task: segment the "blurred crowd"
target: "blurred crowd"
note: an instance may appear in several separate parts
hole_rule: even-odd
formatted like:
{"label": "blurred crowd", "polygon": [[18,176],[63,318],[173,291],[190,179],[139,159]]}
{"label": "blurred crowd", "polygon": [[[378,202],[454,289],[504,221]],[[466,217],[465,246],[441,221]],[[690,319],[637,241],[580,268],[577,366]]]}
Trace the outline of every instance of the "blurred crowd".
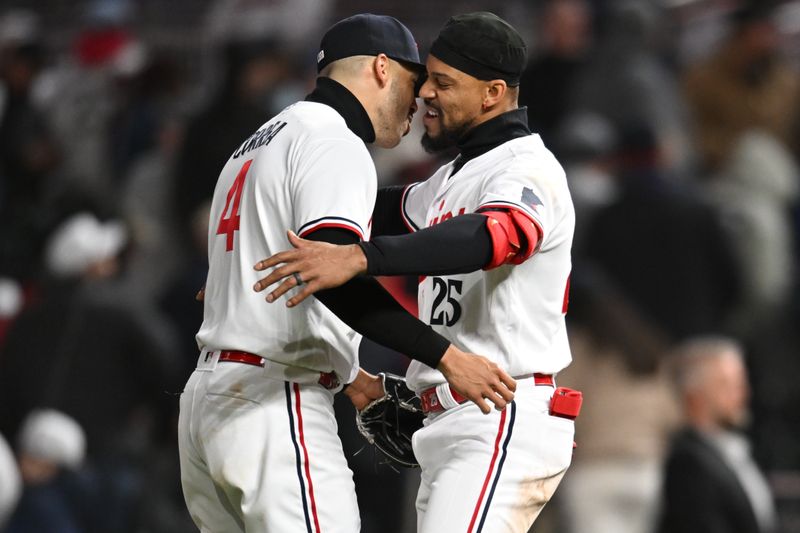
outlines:
{"label": "blurred crowd", "polygon": [[[532,127],[565,166],[577,214],[568,323],[575,362],[559,376],[559,384],[584,390],[585,408],[577,423],[574,465],[535,530],[563,533],[692,533],[675,508],[688,509],[682,482],[698,489],[705,469],[695,466],[686,480],[696,435],[716,434],[710,446],[739,481],[742,505],[751,505],[755,522],[741,532],[800,531],[800,313],[798,286],[800,114],[800,1],[674,0],[572,0],[438,1],[386,0],[383,6],[360,0],[210,0],[185,4],[198,11],[180,38],[168,39],[153,26],[159,11],[143,0],[90,0],[70,3],[70,20],[54,20],[45,9],[12,8],[0,10],[0,532],[194,532],[180,493],[176,438],[177,398],[199,355],[193,338],[202,319],[202,305],[193,298],[205,281],[208,207],[219,170],[235,148],[272,115],[313,88],[318,38],[329,24],[354,12],[368,10],[397,16],[415,32],[422,53],[450,14],[487,8],[510,20],[529,42],[529,64],[519,90]],[[354,432],[351,405],[337,399],[340,432],[355,475],[365,533],[413,531],[414,472],[392,471]],[[429,155],[420,147],[421,123],[417,121],[397,150],[373,150],[382,186],[424,180],[451,154]],[[407,359],[365,341],[361,358],[366,369],[403,372]],[[393,279],[385,283],[408,308],[415,308],[415,280]]]}

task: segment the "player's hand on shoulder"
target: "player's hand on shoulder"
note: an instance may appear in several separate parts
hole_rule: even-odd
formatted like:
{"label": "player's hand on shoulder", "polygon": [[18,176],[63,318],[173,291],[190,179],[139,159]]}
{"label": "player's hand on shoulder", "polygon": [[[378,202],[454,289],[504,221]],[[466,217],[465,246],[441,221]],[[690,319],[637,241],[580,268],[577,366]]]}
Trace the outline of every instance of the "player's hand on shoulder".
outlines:
{"label": "player's hand on shoulder", "polygon": [[263,271],[277,266],[269,275],[257,281],[253,288],[257,292],[263,291],[276,283],[281,282],[279,286],[266,295],[266,300],[271,303],[293,288],[301,286],[300,290],[286,301],[287,308],[295,306],[317,291],[340,286],[359,274],[366,272],[366,259],[359,245],[334,245],[329,243],[304,239],[289,231],[288,237],[293,249],[278,253],[257,263],[253,268],[257,271]]}
{"label": "player's hand on shoulder", "polygon": [[476,404],[485,415],[491,412],[491,407],[487,401],[494,405],[496,409],[501,410],[513,400],[517,382],[495,363],[483,356],[464,352],[451,344],[441,360],[437,368],[443,373],[451,386],[460,394]]}

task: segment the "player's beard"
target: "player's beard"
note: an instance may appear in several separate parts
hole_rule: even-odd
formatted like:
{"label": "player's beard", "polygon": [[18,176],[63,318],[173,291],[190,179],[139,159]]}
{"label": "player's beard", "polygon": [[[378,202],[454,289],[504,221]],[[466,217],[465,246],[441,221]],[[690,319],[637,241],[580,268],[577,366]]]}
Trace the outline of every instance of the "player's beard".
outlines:
{"label": "player's beard", "polygon": [[471,122],[464,122],[455,126],[447,127],[443,124],[441,112],[440,110],[439,120],[441,121],[441,129],[440,134],[434,137],[425,132],[421,139],[421,144],[427,153],[434,153],[446,150],[457,145],[458,141],[471,129]]}

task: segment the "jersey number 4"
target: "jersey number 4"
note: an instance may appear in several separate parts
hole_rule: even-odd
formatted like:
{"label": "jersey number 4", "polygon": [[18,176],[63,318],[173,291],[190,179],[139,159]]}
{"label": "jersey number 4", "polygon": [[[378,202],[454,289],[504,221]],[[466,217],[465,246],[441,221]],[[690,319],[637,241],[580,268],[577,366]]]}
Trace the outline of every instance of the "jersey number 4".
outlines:
{"label": "jersey number 4", "polygon": [[252,159],[245,162],[241,168],[233,184],[228,192],[225,207],[222,213],[216,233],[218,235],[226,235],[226,251],[233,251],[234,232],[239,230],[240,226],[240,203],[246,177],[253,160]]}

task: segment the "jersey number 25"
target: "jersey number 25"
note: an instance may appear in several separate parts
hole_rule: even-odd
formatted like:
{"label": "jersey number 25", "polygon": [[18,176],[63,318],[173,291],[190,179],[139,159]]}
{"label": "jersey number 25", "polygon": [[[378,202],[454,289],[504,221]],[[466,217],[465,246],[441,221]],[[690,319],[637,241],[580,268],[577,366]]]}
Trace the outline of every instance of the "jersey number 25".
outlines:
{"label": "jersey number 25", "polygon": [[[462,281],[451,279],[446,280],[433,276],[432,281],[435,294],[431,312],[430,325],[438,325],[453,326],[460,318],[462,313],[462,309],[457,297],[461,295],[462,287]],[[452,315],[447,314],[444,308],[445,298],[452,308]]]}

